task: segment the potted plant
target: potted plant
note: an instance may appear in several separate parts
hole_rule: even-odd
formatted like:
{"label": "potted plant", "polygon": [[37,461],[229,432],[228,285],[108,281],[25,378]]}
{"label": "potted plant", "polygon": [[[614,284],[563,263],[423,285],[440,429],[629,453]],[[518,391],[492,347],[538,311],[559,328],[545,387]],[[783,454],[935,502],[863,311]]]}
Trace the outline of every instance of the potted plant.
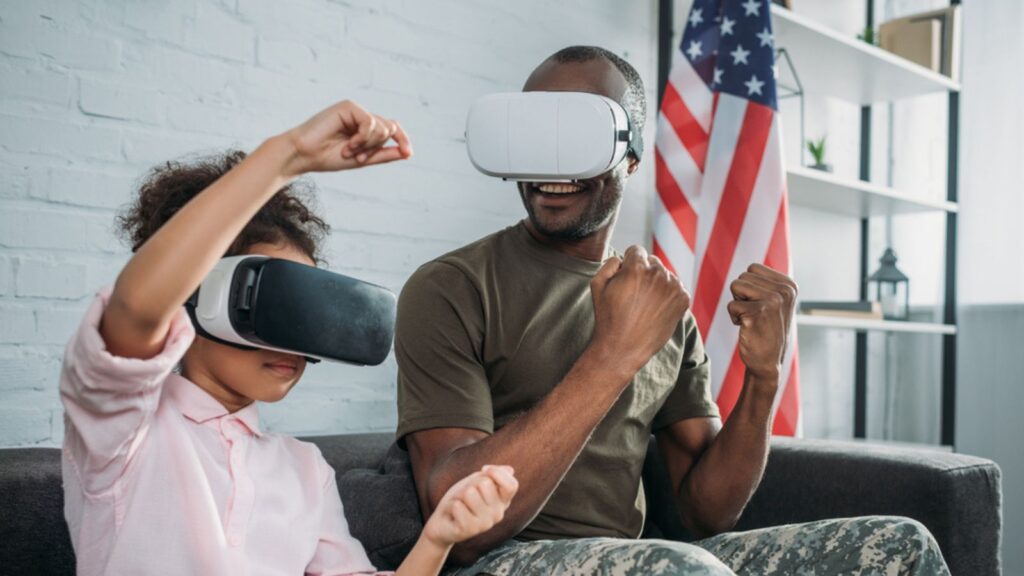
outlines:
{"label": "potted plant", "polygon": [[824,162],[825,156],[825,149],[826,137],[822,136],[819,140],[808,140],[807,145],[808,149],[814,159],[814,163],[811,168],[832,173],[832,166]]}
{"label": "potted plant", "polygon": [[874,46],[878,46],[879,42],[879,38],[877,33],[873,27],[867,26],[862,33],[858,34],[857,37],[858,39]]}

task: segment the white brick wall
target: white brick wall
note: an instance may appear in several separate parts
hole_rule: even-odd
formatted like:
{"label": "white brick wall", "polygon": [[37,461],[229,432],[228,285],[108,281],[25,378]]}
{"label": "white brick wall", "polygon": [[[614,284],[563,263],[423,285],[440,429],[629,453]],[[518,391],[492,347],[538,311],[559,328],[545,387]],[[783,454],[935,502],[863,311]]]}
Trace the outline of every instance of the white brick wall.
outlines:
{"label": "white brick wall", "polygon": [[[571,43],[601,44],[631,60],[651,87],[656,75],[656,2],[624,3],[615,0],[523,1],[389,0],[383,1],[159,0],[75,2],[71,0],[0,1],[0,446],[57,445],[63,433],[56,383],[63,348],[95,289],[113,280],[128,254],[111,232],[115,210],[129,199],[133,182],[151,165],[190,152],[253,147],[264,137],[287,128],[335,100],[349,98],[402,121],[415,142],[416,157],[403,165],[315,177],[324,213],[335,230],[327,245],[332,268],[398,289],[417,264],[518,220],[523,212],[512,185],[487,179],[471,169],[461,139],[466,108],[477,97],[488,92],[518,89],[531,69],[548,54]],[[394,428],[394,360],[377,368],[315,365],[288,399],[263,411],[268,428],[297,434],[389,430]],[[616,245],[645,241],[653,184],[650,161],[632,182],[617,234]]]}

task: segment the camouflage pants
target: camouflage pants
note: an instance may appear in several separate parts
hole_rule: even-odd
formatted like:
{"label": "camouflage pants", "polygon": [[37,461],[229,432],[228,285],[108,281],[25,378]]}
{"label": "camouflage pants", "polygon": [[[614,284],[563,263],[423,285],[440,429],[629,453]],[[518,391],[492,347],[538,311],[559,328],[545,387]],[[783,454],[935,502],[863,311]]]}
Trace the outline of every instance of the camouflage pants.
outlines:
{"label": "camouflage pants", "polygon": [[509,543],[490,552],[472,566],[452,571],[451,575],[538,576],[572,575],[633,576],[664,575],[830,575],[949,575],[937,545],[927,528],[915,521],[900,517],[872,516],[829,520],[724,534],[691,543],[656,540],[633,540],[609,538],[593,538]]}

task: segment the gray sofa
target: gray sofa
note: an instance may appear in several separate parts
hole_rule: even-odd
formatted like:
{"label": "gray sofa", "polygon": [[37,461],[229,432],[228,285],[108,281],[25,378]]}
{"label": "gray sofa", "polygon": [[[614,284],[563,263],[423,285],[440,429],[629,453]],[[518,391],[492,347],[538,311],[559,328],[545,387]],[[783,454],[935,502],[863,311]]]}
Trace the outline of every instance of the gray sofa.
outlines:
{"label": "gray sofa", "polygon": [[[905,515],[923,522],[937,538],[954,575],[1000,574],[1001,504],[1000,470],[993,462],[971,456],[856,443],[783,439],[774,440],[765,478],[738,525],[739,530],[826,518],[872,514]],[[352,532],[370,548],[372,558],[382,564],[400,557],[420,523],[404,454],[392,446],[392,436],[385,434],[363,434],[311,438],[336,470]],[[50,448],[0,449],[0,574],[61,575],[74,573],[73,553],[62,513],[59,450]],[[650,512],[644,537],[689,538],[671,509],[666,474],[651,449],[644,473]]]}

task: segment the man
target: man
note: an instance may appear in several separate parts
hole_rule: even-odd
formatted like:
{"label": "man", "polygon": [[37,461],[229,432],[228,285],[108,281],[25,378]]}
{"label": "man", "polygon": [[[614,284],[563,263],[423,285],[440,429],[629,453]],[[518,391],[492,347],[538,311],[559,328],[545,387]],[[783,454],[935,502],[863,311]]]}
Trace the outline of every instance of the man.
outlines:
{"label": "man", "polygon": [[[412,276],[400,297],[395,345],[399,368],[399,440],[409,449],[422,510],[429,516],[447,487],[487,462],[513,465],[521,489],[502,521],[488,532],[455,548],[452,558],[467,566],[458,574],[676,574],[791,573],[799,567],[825,574],[857,572],[935,574],[947,572],[936,544],[923,526],[908,519],[879,517],[830,521],[729,535],[760,479],[768,453],[771,414],[798,288],[789,277],[755,264],[731,284],[730,314],[740,330],[740,355],[746,367],[744,389],[728,422],[723,425],[709,391],[709,367],[684,288],[656,257],[633,245],[619,258],[608,244],[627,178],[638,169],[639,159],[630,157],[606,174],[575,184],[518,184],[528,217],[519,224],[427,263]],[[548,58],[528,77],[524,91],[578,91],[600,94],[620,102],[638,126],[644,124],[646,105],[641,79],[628,63],[599,47],[569,47]],[[685,527],[703,539],[692,544],[638,539],[645,517],[641,470],[651,432],[668,469]]]}

